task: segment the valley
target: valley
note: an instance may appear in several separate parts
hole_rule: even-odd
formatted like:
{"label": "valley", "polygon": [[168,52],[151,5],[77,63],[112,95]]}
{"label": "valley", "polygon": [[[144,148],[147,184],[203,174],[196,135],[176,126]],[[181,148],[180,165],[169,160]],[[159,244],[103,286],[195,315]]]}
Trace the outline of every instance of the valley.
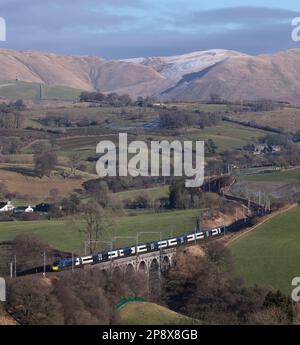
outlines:
{"label": "valley", "polygon": [[[106,253],[111,248],[127,248],[136,243],[156,243],[161,239],[178,239],[185,234],[200,230],[219,229],[220,233],[218,238],[178,249],[174,260],[178,261],[180,274],[177,280],[177,269],[164,272],[160,290],[156,288],[157,279],[154,267],[148,272],[135,271],[133,280],[128,281],[115,269],[110,282],[101,277],[101,284],[109,284],[115,281],[123,281],[112,295],[103,287],[107,310],[123,296],[140,295],[147,300],[143,313],[136,314],[141,306],[131,302],[114,316],[123,324],[153,323],[155,317],[159,324],[196,324],[209,323],[216,319],[221,307],[216,301],[212,304],[218,311],[211,316],[204,309],[194,310],[194,305],[202,306],[201,302],[188,301],[188,309],[175,303],[176,299],[169,291],[168,284],[176,284],[179,294],[184,280],[191,281],[206,274],[201,267],[214,270],[213,256],[226,258],[221,269],[230,295],[239,288],[242,295],[246,291],[263,296],[253,285],[260,284],[261,291],[278,289],[286,296],[289,292],[286,281],[294,271],[292,264],[289,275],[280,275],[280,279],[274,279],[274,266],[258,265],[259,260],[281,262],[273,250],[284,238],[288,242],[283,263],[295,258],[293,244],[297,236],[285,237],[281,232],[277,234],[273,222],[281,224],[281,217],[294,215],[293,211],[276,217],[248,234],[247,229],[259,222],[264,212],[283,210],[291,204],[298,202],[300,190],[299,181],[300,149],[297,137],[298,106],[269,100],[224,101],[217,95],[210,95],[208,100],[177,100],[162,101],[146,97],[132,98],[128,95],[72,89],[21,81],[9,82],[4,81],[0,93],[3,98],[0,114],[1,151],[0,160],[0,193],[4,208],[9,200],[14,210],[0,213],[0,255],[3,259],[0,268],[1,275],[8,276],[11,257],[15,257],[17,278],[12,280],[12,289],[19,289],[18,284],[34,289],[31,284],[38,284],[40,290],[34,292],[38,297],[41,290],[60,297],[60,282],[67,280],[68,295],[77,283],[70,284],[75,275],[94,285],[98,278],[89,269],[54,273],[47,271],[46,278],[41,279],[44,266],[49,270],[57,260],[67,261],[73,256],[81,258],[93,253]],[[189,190],[180,178],[156,176],[98,177],[95,165],[100,156],[96,151],[97,143],[109,139],[119,149],[119,133],[127,133],[129,142],[140,140],[149,146],[152,141],[193,141],[204,141],[205,155],[205,175],[207,179],[217,177],[216,182],[209,182],[201,188]],[[109,314],[101,315],[89,308],[86,300],[83,304],[84,321],[89,314],[106,323]],[[200,65],[194,62],[188,67],[177,57],[172,63],[182,64],[176,70],[178,83],[185,67],[191,72]],[[155,74],[159,68],[155,61],[134,60],[127,64],[155,65]],[[234,231],[242,231],[240,238],[227,247],[223,244],[234,235]],[[48,314],[53,322],[63,322],[61,312],[56,312],[56,316]],[[234,285],[231,279],[238,276],[245,280],[245,285]],[[264,258],[253,252],[267,247]],[[170,68],[163,71],[165,79],[174,69]],[[291,123],[282,130],[279,121]],[[147,286],[141,283],[146,279],[142,274],[149,274]],[[257,311],[246,316],[249,323],[255,315]],[[4,310],[2,322],[9,322]],[[204,79],[216,66],[212,64],[207,73]],[[18,314],[12,303],[13,317]],[[265,243],[269,235],[273,242]],[[197,290],[203,280],[197,280]],[[229,230],[237,223],[237,230]],[[195,290],[192,298],[199,298]],[[234,200],[225,193],[234,194]],[[287,225],[291,230],[293,221]],[[232,269],[227,268],[227,259]],[[230,319],[237,317],[225,314]],[[196,80],[186,79],[188,83]]]}

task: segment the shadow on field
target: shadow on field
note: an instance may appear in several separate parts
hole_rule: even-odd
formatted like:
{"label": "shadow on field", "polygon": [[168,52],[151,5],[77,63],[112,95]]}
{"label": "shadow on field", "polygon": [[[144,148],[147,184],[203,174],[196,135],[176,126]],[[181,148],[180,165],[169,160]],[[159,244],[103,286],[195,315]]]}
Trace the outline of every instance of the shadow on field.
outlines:
{"label": "shadow on field", "polygon": [[3,167],[2,170],[7,170],[5,171],[13,172],[27,176],[32,177],[36,177],[35,171],[30,168],[22,167]]}

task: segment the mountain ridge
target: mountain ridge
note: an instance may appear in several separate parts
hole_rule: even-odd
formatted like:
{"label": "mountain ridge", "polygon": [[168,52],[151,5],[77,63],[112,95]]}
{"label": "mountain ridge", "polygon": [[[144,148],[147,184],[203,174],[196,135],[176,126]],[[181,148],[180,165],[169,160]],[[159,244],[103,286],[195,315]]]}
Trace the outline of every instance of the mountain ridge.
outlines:
{"label": "mountain ridge", "polygon": [[146,67],[129,63],[109,60],[94,56],[82,56],[62,55],[51,53],[43,53],[35,51],[17,51],[0,49],[0,80],[5,81],[16,80],[16,78],[23,81],[30,82],[44,83],[51,86],[60,85],[91,91],[97,89],[107,92],[116,88],[115,82],[122,87],[126,87],[141,82],[164,79],[155,71]]}
{"label": "mountain ridge", "polygon": [[231,50],[215,49],[204,51],[198,51],[182,55],[138,58],[115,60],[107,60],[101,57],[85,55],[80,56],[64,55],[34,51],[17,51],[6,49],[0,49],[0,81],[6,81],[19,80],[56,86],[60,85],[90,91],[127,93],[134,98],[141,96],[150,96],[163,99],[186,100],[204,100],[209,98],[212,93],[219,94],[222,98],[233,101],[244,99],[268,98],[278,100],[289,100],[293,102],[300,102],[300,49],[293,49],[273,54],[264,54],[253,56]]}
{"label": "mountain ridge", "polygon": [[232,58],[244,56],[249,56],[247,55],[233,50],[217,49],[210,49],[212,50],[201,51],[197,51],[185,54],[172,56],[166,56],[139,58],[127,59],[122,61],[127,61],[152,67],[167,78],[180,78],[185,74],[194,73],[202,70],[217,63],[225,60],[229,58]]}

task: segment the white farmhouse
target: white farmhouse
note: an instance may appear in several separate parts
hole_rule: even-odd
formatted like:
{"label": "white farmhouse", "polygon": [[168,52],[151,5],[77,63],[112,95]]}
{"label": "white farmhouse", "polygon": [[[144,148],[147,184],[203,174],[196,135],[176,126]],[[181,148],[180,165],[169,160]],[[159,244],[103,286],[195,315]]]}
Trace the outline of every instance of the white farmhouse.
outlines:
{"label": "white farmhouse", "polygon": [[0,212],[8,212],[13,211],[14,207],[15,208],[10,201],[6,202],[0,202]]}
{"label": "white farmhouse", "polygon": [[29,213],[34,212],[34,210],[30,205],[25,209],[25,213]]}
{"label": "white farmhouse", "polygon": [[16,214],[29,213],[34,212],[34,209],[30,206],[21,206],[14,208],[13,213]]}

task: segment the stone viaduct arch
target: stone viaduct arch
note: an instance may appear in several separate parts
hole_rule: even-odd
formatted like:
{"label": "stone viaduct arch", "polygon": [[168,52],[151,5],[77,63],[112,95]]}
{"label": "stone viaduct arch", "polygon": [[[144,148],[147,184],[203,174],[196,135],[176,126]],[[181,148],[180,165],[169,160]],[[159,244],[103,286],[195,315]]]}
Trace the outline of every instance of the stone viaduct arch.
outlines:
{"label": "stone viaduct arch", "polygon": [[135,272],[144,272],[148,276],[155,274],[155,272],[160,274],[165,272],[171,267],[173,259],[176,253],[176,248],[168,249],[155,252],[147,253],[136,256],[126,258],[122,258],[92,266],[85,267],[88,269],[92,268],[93,269],[98,268],[96,269],[104,270],[109,273],[119,278],[124,278],[129,275]]}

